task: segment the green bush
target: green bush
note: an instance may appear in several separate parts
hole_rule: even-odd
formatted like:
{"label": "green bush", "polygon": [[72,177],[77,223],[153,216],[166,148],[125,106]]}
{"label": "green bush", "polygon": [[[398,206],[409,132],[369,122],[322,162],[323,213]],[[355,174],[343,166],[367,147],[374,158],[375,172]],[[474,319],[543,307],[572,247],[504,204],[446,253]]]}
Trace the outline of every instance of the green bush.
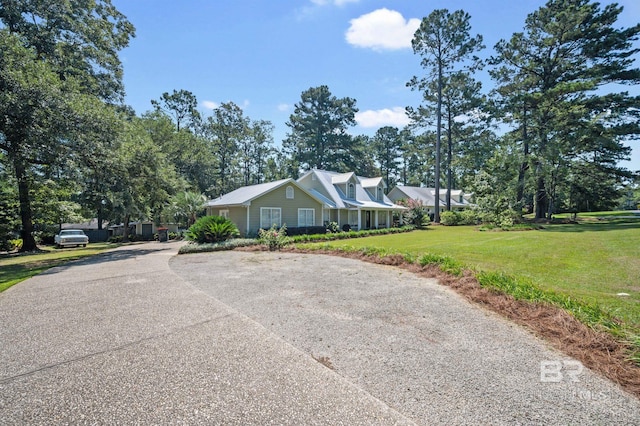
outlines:
{"label": "green bush", "polygon": [[442,225],[449,226],[454,226],[459,224],[460,220],[459,214],[457,212],[453,211],[445,211],[440,214],[440,222]]}
{"label": "green bush", "polygon": [[286,224],[283,224],[279,230],[275,224],[269,230],[259,229],[259,236],[258,240],[260,244],[266,245],[270,251],[278,250],[286,245],[290,244],[293,240],[289,237],[287,237],[287,231]]}
{"label": "green bush", "polygon": [[458,212],[459,218],[459,225],[477,225],[479,222],[479,217],[477,212],[473,209],[466,209]]}
{"label": "green bush", "polygon": [[257,240],[253,239],[231,239],[226,241],[217,243],[191,244],[184,245],[180,248],[178,253],[181,254],[208,252],[231,250],[238,247],[242,247],[253,246],[258,244]]}
{"label": "green bush", "polygon": [[228,219],[218,216],[206,216],[197,220],[185,233],[185,238],[190,241],[196,242],[201,244],[206,243],[215,243],[228,240],[239,235],[239,232],[235,224]]}
{"label": "green bush", "polygon": [[310,235],[301,235],[292,237],[293,243],[303,243],[323,241],[341,240],[345,239],[358,238],[377,235],[382,235],[409,232],[417,229],[413,226],[408,225],[398,228],[384,228],[372,230],[352,231]]}
{"label": "green bush", "polygon": [[442,212],[440,216],[441,224],[446,226],[467,225],[474,225],[478,224],[479,220],[478,214],[475,210],[469,209],[459,211],[446,211]]}
{"label": "green bush", "polygon": [[23,244],[23,240],[20,238],[16,239],[9,240],[10,251],[14,250],[18,250],[21,249]]}
{"label": "green bush", "polygon": [[403,222],[414,226],[418,228],[422,228],[428,226],[430,223],[430,218],[428,212],[428,208],[419,200],[409,199],[407,200],[398,200],[397,203],[407,208],[402,214]]}
{"label": "green bush", "polygon": [[337,222],[333,221],[331,222],[329,222],[326,227],[326,232],[329,233],[335,233],[340,232],[340,228]]}

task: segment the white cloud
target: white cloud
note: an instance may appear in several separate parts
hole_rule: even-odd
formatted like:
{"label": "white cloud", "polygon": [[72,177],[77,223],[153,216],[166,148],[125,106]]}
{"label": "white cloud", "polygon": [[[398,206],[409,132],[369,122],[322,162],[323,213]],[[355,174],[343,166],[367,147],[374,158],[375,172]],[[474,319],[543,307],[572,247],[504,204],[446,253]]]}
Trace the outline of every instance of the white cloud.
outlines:
{"label": "white cloud", "polygon": [[371,48],[375,50],[393,50],[407,48],[411,48],[411,41],[415,32],[420,25],[420,20],[416,18],[406,20],[399,12],[383,8],[361,16],[350,21],[350,26],[345,35],[346,40],[350,44],[358,47]]}
{"label": "white cloud", "polygon": [[356,113],[355,118],[358,125],[367,128],[376,128],[386,126],[404,127],[410,123],[409,117],[407,116],[403,107],[394,107],[390,109],[387,108],[379,110],[368,110]]}
{"label": "white cloud", "polygon": [[284,103],[277,105],[277,109],[282,112],[286,112],[290,111],[291,107],[289,104]]}
{"label": "white cloud", "polygon": [[[201,106],[206,109],[212,110],[216,109],[220,107],[220,103],[214,101],[206,100],[201,102]],[[245,99],[242,104],[243,105],[237,105],[239,106],[243,109],[247,109],[250,105],[250,101]],[[233,101],[229,101],[227,102],[231,102]]]}
{"label": "white cloud", "polygon": [[219,106],[219,104],[215,102],[206,100],[201,102],[202,107],[212,110],[218,108]]}

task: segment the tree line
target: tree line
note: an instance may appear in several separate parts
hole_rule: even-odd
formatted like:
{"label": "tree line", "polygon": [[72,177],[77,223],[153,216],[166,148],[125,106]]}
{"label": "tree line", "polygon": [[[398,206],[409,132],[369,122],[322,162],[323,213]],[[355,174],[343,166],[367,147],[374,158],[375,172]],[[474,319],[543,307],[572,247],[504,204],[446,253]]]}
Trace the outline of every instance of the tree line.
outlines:
{"label": "tree line", "polygon": [[[198,110],[197,96],[186,90],[172,90],[151,101],[151,109],[139,116],[123,103],[122,65],[117,55],[136,33],[133,25],[107,0],[79,4],[63,2],[58,8],[35,0],[20,0],[0,4],[0,228],[0,240],[19,229],[25,251],[36,249],[35,233],[52,225],[89,217],[126,223],[140,219],[193,222],[193,206],[201,205],[203,197],[216,197],[239,187],[287,177],[297,177],[301,170],[316,168],[384,176],[391,188],[395,183],[451,189],[456,187],[475,192],[481,207],[518,212],[532,211],[539,220],[561,210],[596,210],[614,207],[629,190],[637,176],[618,165],[631,151],[626,145],[640,133],[640,98],[622,89],[640,82],[640,70],[633,64],[640,25],[619,29],[616,22],[622,10],[616,3],[605,6],[586,0],[551,0],[528,16],[521,31],[497,43],[488,60],[478,58],[485,48],[481,35],[472,35],[469,15],[463,11],[435,10],[423,19],[411,45],[425,72],[408,80],[407,86],[423,94],[421,105],[406,107],[412,123],[404,128],[382,127],[372,136],[350,134],[358,111],[355,98],[334,96],[326,85],[305,89],[287,123],[288,133],[277,147],[273,137],[273,123],[249,118],[234,102],[223,103],[205,118]],[[488,68],[494,87],[484,89],[475,76],[481,68]]]}

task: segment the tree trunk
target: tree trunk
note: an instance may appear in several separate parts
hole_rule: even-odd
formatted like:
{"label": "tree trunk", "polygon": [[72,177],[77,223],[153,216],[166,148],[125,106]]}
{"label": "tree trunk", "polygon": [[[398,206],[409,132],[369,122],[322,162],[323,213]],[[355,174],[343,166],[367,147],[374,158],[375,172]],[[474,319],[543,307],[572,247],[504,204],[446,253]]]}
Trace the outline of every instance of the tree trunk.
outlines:
{"label": "tree trunk", "polygon": [[442,93],[443,65],[439,62],[438,69],[438,86],[437,109],[436,113],[437,117],[436,142],[436,153],[435,176],[434,188],[435,190],[434,223],[440,223],[440,201],[439,197],[440,187],[440,167],[441,155],[440,151],[441,145],[441,135],[442,113]]}
{"label": "tree trunk", "polygon": [[528,163],[529,151],[528,131],[527,126],[527,116],[526,118],[527,108],[525,103],[523,114],[523,127],[522,131],[523,143],[523,160],[520,166],[518,178],[517,191],[516,198],[516,202],[524,205],[524,193],[526,173],[529,167]]}
{"label": "tree trunk", "polygon": [[448,108],[448,115],[447,144],[447,182],[446,205],[446,210],[451,212],[451,202],[452,180],[452,172],[451,168],[452,158],[452,125],[453,119],[451,115],[451,110],[452,109]]}
{"label": "tree trunk", "polygon": [[122,242],[129,242],[129,227],[130,215],[128,214],[126,214],[124,218],[124,222],[123,223],[124,227],[123,232],[123,237]]}
{"label": "tree trunk", "polygon": [[24,252],[32,251],[38,249],[33,234],[34,229],[33,225],[31,204],[29,196],[29,184],[25,166],[19,159],[14,159],[14,166],[16,177],[18,183],[20,207],[20,212],[22,227],[20,232],[23,243],[19,251]]}
{"label": "tree trunk", "polygon": [[544,178],[540,175],[537,180],[536,188],[535,205],[535,219],[545,219],[548,209],[548,199],[545,187]]}
{"label": "tree trunk", "polygon": [[98,230],[102,230],[103,228],[103,210],[101,205],[100,205],[97,210],[97,228]]}

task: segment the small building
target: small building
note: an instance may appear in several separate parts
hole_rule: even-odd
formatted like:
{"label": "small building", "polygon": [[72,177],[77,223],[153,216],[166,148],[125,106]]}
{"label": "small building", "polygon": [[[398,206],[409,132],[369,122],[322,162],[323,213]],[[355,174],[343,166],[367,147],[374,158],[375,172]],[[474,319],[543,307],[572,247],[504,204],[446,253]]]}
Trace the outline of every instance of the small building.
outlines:
{"label": "small building", "polygon": [[[428,209],[428,213],[432,218],[435,213],[436,198],[435,193],[435,188],[408,186],[402,186],[400,185],[395,187],[389,192],[388,197],[395,202],[412,199],[420,202]],[[451,190],[451,210],[460,210],[476,206],[470,201],[473,194],[458,190]],[[447,189],[441,189],[438,201],[441,212],[446,208]]]}

